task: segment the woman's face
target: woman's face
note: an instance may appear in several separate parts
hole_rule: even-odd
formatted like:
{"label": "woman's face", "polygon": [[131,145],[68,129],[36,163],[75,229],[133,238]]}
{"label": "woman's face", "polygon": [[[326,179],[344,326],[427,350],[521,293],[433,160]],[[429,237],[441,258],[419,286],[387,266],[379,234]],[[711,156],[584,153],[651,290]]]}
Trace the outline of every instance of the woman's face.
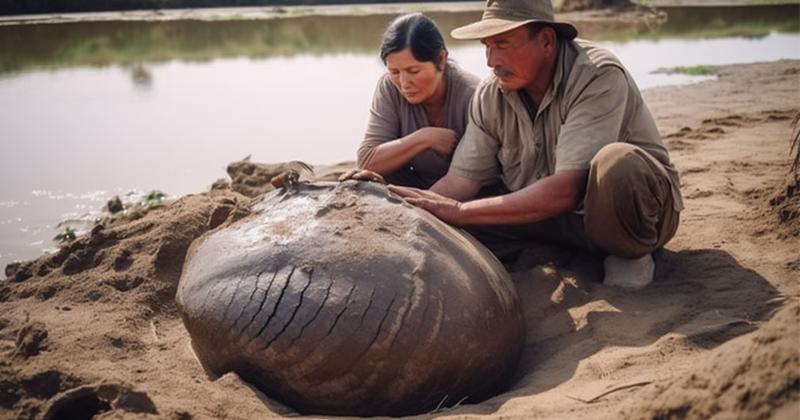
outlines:
{"label": "woman's face", "polygon": [[[386,58],[386,64],[391,80],[409,103],[414,104],[424,103],[433,97],[442,83],[444,72],[437,69],[435,64],[431,62],[420,62],[415,59],[409,48],[406,48],[400,51],[389,54]],[[445,62],[444,58],[439,64],[443,66]]]}

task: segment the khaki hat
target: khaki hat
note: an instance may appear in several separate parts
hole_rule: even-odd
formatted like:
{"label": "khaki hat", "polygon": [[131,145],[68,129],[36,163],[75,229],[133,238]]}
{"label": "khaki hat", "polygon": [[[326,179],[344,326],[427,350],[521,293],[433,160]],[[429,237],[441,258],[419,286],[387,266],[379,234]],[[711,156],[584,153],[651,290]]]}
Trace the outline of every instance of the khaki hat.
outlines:
{"label": "khaki hat", "polygon": [[529,23],[538,22],[545,23],[553,27],[560,36],[568,40],[574,39],[578,32],[574,26],[568,23],[555,21],[551,0],[487,0],[481,20],[455,29],[451,32],[451,36],[456,39],[481,39],[509,31]]}

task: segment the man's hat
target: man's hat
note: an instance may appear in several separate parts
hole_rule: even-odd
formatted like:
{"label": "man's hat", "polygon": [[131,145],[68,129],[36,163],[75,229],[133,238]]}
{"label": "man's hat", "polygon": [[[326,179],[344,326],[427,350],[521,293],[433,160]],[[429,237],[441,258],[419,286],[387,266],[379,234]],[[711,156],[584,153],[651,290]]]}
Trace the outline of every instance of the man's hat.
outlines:
{"label": "man's hat", "polygon": [[529,23],[538,22],[552,26],[561,37],[568,40],[574,39],[577,35],[577,29],[571,24],[555,21],[551,0],[487,0],[483,15],[480,21],[454,29],[450,35],[456,39],[482,39],[514,29]]}

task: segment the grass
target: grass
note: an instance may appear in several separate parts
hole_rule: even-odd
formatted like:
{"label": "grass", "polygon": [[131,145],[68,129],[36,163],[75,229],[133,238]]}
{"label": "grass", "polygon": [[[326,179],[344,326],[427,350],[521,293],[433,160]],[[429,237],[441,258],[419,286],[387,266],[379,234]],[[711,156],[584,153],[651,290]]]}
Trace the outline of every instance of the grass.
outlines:
{"label": "grass", "polygon": [[659,68],[652,73],[665,74],[681,74],[695,76],[703,76],[714,75],[716,71],[715,67],[707,65],[698,65],[694,66],[679,66],[667,68]]}
{"label": "grass", "polygon": [[61,246],[68,244],[74,241],[77,237],[75,230],[69,227],[66,227],[63,232],[60,233],[53,238],[53,241],[57,243],[60,247]]}
{"label": "grass", "polygon": [[141,204],[142,204],[148,207],[154,207],[162,205],[164,201],[167,197],[167,195],[161,191],[157,190],[153,190],[146,196],[145,196]]}

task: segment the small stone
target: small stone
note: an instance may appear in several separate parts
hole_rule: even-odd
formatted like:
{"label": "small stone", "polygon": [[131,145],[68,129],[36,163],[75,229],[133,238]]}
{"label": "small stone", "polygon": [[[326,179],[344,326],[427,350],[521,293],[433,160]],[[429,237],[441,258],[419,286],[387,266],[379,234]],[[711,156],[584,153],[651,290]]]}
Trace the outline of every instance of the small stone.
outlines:
{"label": "small stone", "polygon": [[19,267],[14,273],[13,282],[22,282],[32,277],[33,273],[29,265],[25,265]]}
{"label": "small stone", "polygon": [[124,210],[124,207],[121,200],[118,196],[114,196],[112,199],[107,202],[106,206],[108,210],[111,214],[114,214],[120,212]]}
{"label": "small stone", "polygon": [[13,262],[5,266],[5,277],[9,279],[15,276],[16,273],[20,267],[20,263],[18,262]]}

